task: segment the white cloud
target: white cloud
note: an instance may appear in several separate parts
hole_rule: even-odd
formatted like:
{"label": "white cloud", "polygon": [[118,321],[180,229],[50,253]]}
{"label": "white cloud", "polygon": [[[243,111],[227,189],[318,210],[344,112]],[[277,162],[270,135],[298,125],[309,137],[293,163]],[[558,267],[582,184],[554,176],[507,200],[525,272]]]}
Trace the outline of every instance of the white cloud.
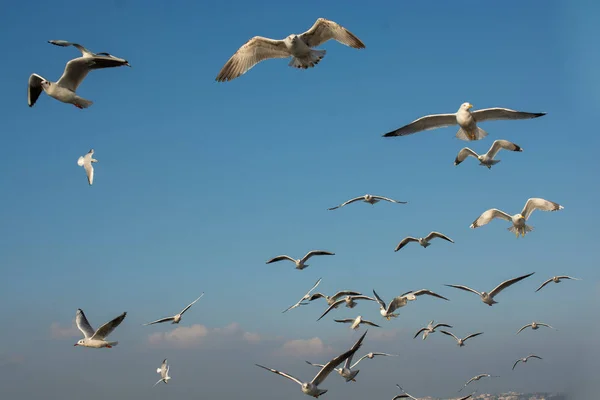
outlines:
{"label": "white cloud", "polygon": [[249,332],[244,332],[243,337],[244,340],[251,343],[256,343],[260,342],[261,338],[258,334]]}
{"label": "white cloud", "polygon": [[225,341],[230,343],[233,341],[245,341],[251,343],[257,343],[262,339],[258,334],[244,331],[238,323],[233,322],[223,327],[209,328],[201,324],[197,324],[187,327],[178,327],[170,331],[162,333],[154,333],[148,336],[148,342],[155,346],[170,346],[180,348],[187,348],[200,347],[209,343],[212,347]]}
{"label": "white cloud", "polygon": [[61,339],[75,337],[82,335],[76,326],[74,319],[71,326],[62,326],[58,323],[55,322],[51,324],[50,329],[51,337],[55,339]]}
{"label": "white cloud", "polygon": [[331,352],[332,348],[329,346],[325,346],[321,339],[317,337],[309,339],[296,339],[287,341],[283,344],[279,350],[279,353],[284,355],[301,356],[315,355],[325,353]]}

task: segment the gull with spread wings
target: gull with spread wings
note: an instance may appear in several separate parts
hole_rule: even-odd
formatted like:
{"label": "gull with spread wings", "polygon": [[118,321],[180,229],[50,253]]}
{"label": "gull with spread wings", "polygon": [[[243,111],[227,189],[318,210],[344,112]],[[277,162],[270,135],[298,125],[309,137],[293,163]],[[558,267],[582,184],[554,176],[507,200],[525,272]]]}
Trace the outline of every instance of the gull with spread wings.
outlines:
{"label": "gull with spread wings", "polygon": [[193,305],[204,295],[204,291],[199,297],[187,306],[179,313],[173,316],[169,317],[162,318],[155,321],[149,323],[143,324],[144,326],[171,321],[172,324],[177,324],[179,323],[181,319],[183,314]]}
{"label": "gull with spread wings", "polygon": [[267,59],[292,57],[289,66],[301,69],[313,68],[326,54],[326,50],[316,50],[310,49],[333,39],[347,46],[358,49],[366,48],[364,43],[353,34],[345,28],[333,21],[319,17],[312,27],[307,31],[301,34],[292,34],[281,40],[277,40],[259,36],[255,36],[238,49],[236,53],[226,62],[216,78],[218,82],[230,81],[244,74],[258,63]]}
{"label": "gull with spread wings", "polygon": [[90,187],[93,183],[94,175],[94,169],[92,164],[99,161],[93,158],[94,149],[90,149],[88,153],[84,156],[80,156],[77,162],[78,165],[84,167],[87,177]]}
{"label": "gull with spread wings", "polygon": [[475,381],[479,381],[481,379],[487,377],[487,378],[491,378],[500,377],[498,376],[493,376],[489,374],[480,374],[478,375],[473,377],[467,381],[464,385],[458,392],[460,392],[471,383]]}
{"label": "gull with spread wings", "polygon": [[[391,354],[375,352],[372,352],[365,355],[353,364],[352,365],[352,360],[353,356],[348,357],[345,362],[343,367],[334,368],[336,369],[334,370],[348,382],[351,381],[356,382],[355,377],[359,372],[359,370],[353,370],[363,359],[367,358],[372,359],[376,356],[397,356]],[[317,364],[305,361],[310,365],[322,368],[325,366],[321,364]]]}
{"label": "gull with spread wings", "polygon": [[483,332],[479,332],[477,333],[471,334],[463,338],[459,338],[452,333],[448,331],[442,330],[440,330],[440,332],[452,337],[457,341],[457,346],[461,347],[465,346],[465,341],[469,339],[480,335],[484,333]]}
{"label": "gull with spread wings", "polygon": [[350,329],[355,330],[359,328],[361,324],[364,324],[369,325],[375,327],[380,327],[380,326],[370,321],[364,319],[359,315],[355,319],[349,318],[351,319],[342,319],[340,320],[336,319],[333,321],[340,323],[349,323],[351,324]]}
{"label": "gull with spread wings", "polygon": [[512,216],[498,209],[489,209],[479,216],[470,226],[470,228],[474,229],[487,224],[492,220],[496,218],[503,219],[512,223],[512,226],[507,229],[511,232],[515,233],[516,237],[523,236],[534,229],[533,228],[525,223],[534,210],[549,211],[554,211],[561,210],[565,207],[557,203],[540,198],[530,198],[527,201],[522,211],[519,213]]}
{"label": "gull with spread wings", "polygon": [[319,279],[314,285],[299,301],[282,312],[283,313],[300,306],[310,304],[303,301],[308,300],[311,298],[311,293],[320,283],[322,279],[323,278],[319,278]]}
{"label": "gull with spread wings", "polygon": [[74,346],[80,346],[92,348],[111,348],[117,345],[117,341],[110,342],[106,340],[106,337],[112,333],[116,327],[118,327],[125,318],[128,312],[123,313],[117,317],[101,326],[98,330],[94,330],[88,321],[84,313],[81,309],[78,309],[76,313],[76,324],[78,328],[84,335],[84,339],[80,339]]}
{"label": "gull with spread wings", "polygon": [[558,283],[560,283],[562,279],[563,280],[582,280],[580,279],[564,275],[562,276],[554,276],[543,283],[542,284],[536,291],[537,292],[551,282]]}
{"label": "gull with spread wings", "polygon": [[521,152],[524,150],[519,146],[506,140],[495,140],[487,153],[480,155],[468,147],[461,149],[455,159],[454,164],[456,166],[463,162],[467,157],[471,156],[477,159],[480,163],[479,165],[487,167],[489,170],[494,165],[502,161],[493,159],[501,149],[517,152]]}
{"label": "gull with spread wings", "polygon": [[337,206],[327,209],[330,210],[334,210],[355,202],[362,201],[369,204],[373,205],[381,201],[387,201],[392,203],[403,204],[407,204],[407,202],[398,201],[393,199],[381,196],[366,194],[367,195],[357,197],[349,200]]}
{"label": "gull with spread wings", "polygon": [[336,357],[323,366],[314,378],[309,382],[304,382],[286,373],[257,364],[254,364],[257,366],[284,377],[293,381],[300,385],[303,393],[310,396],[317,398],[327,392],[327,389],[321,389],[318,387],[329,375],[334,369],[348,358],[350,357],[361,347],[363,339],[368,331],[366,331],[353,346],[347,351]]}
{"label": "gull with spread wings", "polygon": [[422,117],[414,121],[409,124],[383,135],[385,137],[405,136],[419,132],[429,130],[456,125],[459,125],[459,129],[455,136],[459,139],[469,141],[478,140],[482,139],[488,135],[486,131],[478,127],[477,122],[496,120],[516,120],[537,118],[546,115],[546,113],[534,113],[517,111],[505,108],[491,108],[478,110],[471,112],[472,104],[464,102],[456,113],[430,115]]}
{"label": "gull with spread wings", "polygon": [[333,309],[338,308],[344,302],[348,308],[355,308],[357,300],[363,300],[376,301],[372,298],[364,295],[348,295],[343,298],[338,300],[331,304],[329,306],[326,310],[317,320],[318,321],[324,317],[328,313]]}
{"label": "gull with spread wings", "polygon": [[451,325],[440,323],[434,325],[434,320],[431,320],[427,326],[420,329],[414,336],[415,339],[422,331],[423,335],[422,340],[425,340],[428,336],[430,334],[436,332],[435,328],[442,327],[453,328]]}
{"label": "gull with spread wings", "polygon": [[446,284],[445,286],[451,287],[474,293],[480,296],[481,300],[486,304],[490,306],[497,303],[493,298],[501,292],[501,291],[514,284],[534,274],[536,272],[533,272],[516,278],[510,279],[501,283],[490,292],[488,293],[484,291],[483,292],[479,292],[466,286],[460,285],[450,285]]}
{"label": "gull with spread wings", "polygon": [[156,382],[154,386],[158,385],[161,382],[165,382],[163,383],[168,384],[168,380],[172,379],[171,378],[168,374],[170,369],[170,367],[167,363],[167,359],[164,359],[160,368],[157,368],[157,373],[161,375],[161,379],[160,379]]}
{"label": "gull with spread wings", "polygon": [[518,334],[525,329],[529,327],[531,327],[532,330],[537,330],[541,326],[547,327],[556,330],[556,329],[549,325],[544,323],[536,322],[535,321],[522,327],[518,330],[516,334]]}
{"label": "gull with spread wings", "polygon": [[[392,400],[396,400],[405,398],[409,398],[413,400],[419,400],[419,399],[414,397],[406,392],[400,385],[396,384],[396,386],[404,393],[394,396]],[[472,397],[473,393],[472,393],[457,400],[466,400]]]}
{"label": "gull with spread wings", "polygon": [[394,313],[394,311],[406,305],[408,301],[412,301],[416,300],[417,296],[428,295],[449,301],[450,300],[427,289],[422,289],[420,290],[407,292],[401,295],[396,297],[387,305],[378,295],[373,289],[373,293],[380,307],[380,314],[389,321],[390,319],[399,315],[398,313]]}
{"label": "gull with spread wings", "polygon": [[288,260],[294,263],[297,270],[302,270],[309,266],[308,264],[305,264],[307,260],[313,256],[332,255],[336,254],[331,252],[320,250],[313,250],[308,252],[305,256],[300,259],[295,259],[287,255],[282,255],[272,258],[265,263],[268,264],[284,260]]}
{"label": "gull with spread wings", "polygon": [[418,242],[424,249],[431,245],[430,241],[435,238],[439,238],[454,243],[454,241],[445,235],[438,232],[432,231],[425,237],[417,238],[409,236],[403,239],[397,246],[394,251],[398,251],[404,247],[407,244],[411,242]]}
{"label": "gull with spread wings", "polygon": [[539,359],[542,360],[542,358],[533,354],[531,354],[526,357],[519,359],[515,362],[512,368],[512,370],[514,370],[517,364],[520,362],[526,363],[528,359],[533,358]]}
{"label": "gull with spread wings", "polygon": [[53,40],[48,42],[62,47],[69,46],[73,46],[82,52],[82,56],[71,60],[66,65],[63,74],[57,82],[51,82],[39,75],[34,73],[29,77],[28,92],[28,104],[30,108],[35,104],[43,90],[50,96],[64,103],[69,103],[80,109],[87,108],[93,104],[92,101],[81,98],[76,94],[76,90],[90,71],[98,69],[117,67],[125,65],[130,66],[127,60],[115,57],[107,53],[93,53],[82,46],[75,43],[59,40]]}
{"label": "gull with spread wings", "polygon": [[[358,296],[362,294],[354,291],[347,290],[343,290],[338,292],[331,296],[328,296],[319,292],[312,294],[308,300],[311,301],[321,298],[325,299],[328,305],[330,306],[338,301],[338,298],[342,296]],[[352,308],[356,305],[354,302],[347,303],[347,307]]]}

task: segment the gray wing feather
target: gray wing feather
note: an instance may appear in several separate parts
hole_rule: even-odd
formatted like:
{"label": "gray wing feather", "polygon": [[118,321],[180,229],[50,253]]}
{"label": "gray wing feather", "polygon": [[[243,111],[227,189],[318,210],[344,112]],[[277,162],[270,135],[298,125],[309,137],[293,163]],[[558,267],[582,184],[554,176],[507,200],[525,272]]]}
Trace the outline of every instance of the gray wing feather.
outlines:
{"label": "gray wing feather", "polygon": [[37,74],[31,74],[29,78],[28,85],[28,104],[31,108],[36,102],[40,95],[43,90],[41,83],[44,79],[44,78]]}
{"label": "gray wing feather", "polygon": [[342,299],[331,304],[326,310],[317,320],[318,321],[321,319],[329,312],[333,309],[335,308],[345,301],[346,300]]}
{"label": "gray wing feather", "polygon": [[461,149],[455,159],[454,164],[458,165],[464,161],[468,156],[471,156],[475,158],[478,158],[479,156],[476,152],[471,149],[467,147]]}
{"label": "gray wing feather", "polygon": [[418,239],[417,239],[413,237],[406,237],[399,243],[395,249],[396,252],[403,248],[404,246],[410,242],[418,242]]}
{"label": "gray wing feather", "polygon": [[254,364],[257,366],[262,368],[279,375],[287,378],[295,382],[300,385],[302,385],[302,382],[298,379],[288,374],[274,369],[268,368],[264,366],[258,364]]}
{"label": "gray wing feather", "polygon": [[204,295],[204,291],[199,297],[183,309],[179,314],[182,315]]}
{"label": "gray wing feather", "polygon": [[430,240],[435,237],[443,239],[448,241],[452,243],[454,243],[454,241],[445,235],[441,233],[433,231],[434,232],[429,233],[425,239],[429,241]]}
{"label": "gray wing feather", "polygon": [[66,65],[63,74],[56,84],[75,92],[80,84],[91,70],[121,66],[127,64],[127,61],[113,57],[101,56],[96,56],[92,57],[80,57],[69,61]]}
{"label": "gray wing feather", "polygon": [[118,327],[125,318],[128,312],[124,312],[119,316],[101,326],[94,334],[91,339],[97,339],[101,340],[106,338],[116,327]]}
{"label": "gray wing feather", "polygon": [[564,207],[557,203],[553,202],[540,198],[531,198],[527,200],[527,201],[522,211],[521,210],[521,215],[526,219],[528,219],[532,212],[537,209],[543,211],[557,211],[564,208]]}
{"label": "gray wing feather", "polygon": [[357,37],[345,28],[333,21],[322,18],[318,18],[317,20],[310,29],[298,36],[310,47],[315,47],[331,39],[333,39],[345,45],[358,49],[366,48],[365,47],[364,43]]}
{"label": "gray wing feather", "polygon": [[452,113],[453,114],[440,114],[424,116],[402,127],[383,135],[383,137],[387,137],[404,136],[423,131],[455,125],[457,125],[456,114]]}
{"label": "gray wing feather", "polygon": [[349,350],[333,359],[325,365],[313,379],[311,383],[317,386],[324,381],[331,372],[340,364],[348,358],[354,355],[355,352],[361,347],[363,339],[368,331],[365,331],[364,333],[353,346]]}
{"label": "gray wing feather", "polygon": [[95,331],[94,330],[87,319],[83,311],[84,310],[78,309],[76,313],[76,324],[79,330],[83,333],[85,338],[90,338],[94,335]]}
{"label": "gray wing feather", "polygon": [[508,214],[500,210],[496,209],[489,209],[480,215],[470,226],[472,229],[488,224],[492,219],[497,218],[503,219],[508,221],[512,221],[512,217]]}
{"label": "gray wing feather", "polygon": [[513,120],[528,119],[537,118],[546,115],[546,113],[537,113],[525,112],[517,111],[505,108],[489,108],[473,111],[471,114],[477,122],[496,120]]}
{"label": "gray wing feather", "polygon": [[534,272],[519,277],[508,280],[504,282],[503,282],[495,288],[488,294],[492,297],[493,297],[499,293],[506,288],[530,276],[534,274],[536,272]]}
{"label": "gray wing feather", "polygon": [[495,157],[496,154],[502,149],[513,151],[521,152],[522,148],[519,146],[513,143],[506,140],[495,140],[490,148],[487,153],[487,155],[491,158]]}

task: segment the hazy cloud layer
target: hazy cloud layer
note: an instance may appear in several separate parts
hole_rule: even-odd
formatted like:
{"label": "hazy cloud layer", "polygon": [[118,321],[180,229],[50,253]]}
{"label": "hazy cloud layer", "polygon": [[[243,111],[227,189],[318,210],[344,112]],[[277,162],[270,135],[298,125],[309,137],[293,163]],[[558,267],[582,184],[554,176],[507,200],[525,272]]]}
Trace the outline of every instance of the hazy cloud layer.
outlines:
{"label": "hazy cloud layer", "polygon": [[257,343],[261,341],[261,337],[258,334],[244,331],[237,322],[233,322],[223,327],[213,328],[209,328],[204,325],[198,324],[187,326],[181,326],[167,332],[162,332],[150,334],[147,341],[152,345],[157,346],[183,348],[193,348],[205,346],[209,343],[213,346],[232,341],[242,341],[250,343]]}
{"label": "hazy cloud layer", "polygon": [[279,355],[303,356],[316,355],[333,352],[332,346],[325,345],[321,339],[317,337],[314,337],[310,339],[299,339],[289,340],[283,343],[283,344],[278,350]]}
{"label": "hazy cloud layer", "polygon": [[73,320],[71,326],[63,326],[56,322],[52,323],[50,327],[50,331],[52,339],[61,339],[70,338],[74,337],[81,336],[81,333],[76,326],[75,320]]}

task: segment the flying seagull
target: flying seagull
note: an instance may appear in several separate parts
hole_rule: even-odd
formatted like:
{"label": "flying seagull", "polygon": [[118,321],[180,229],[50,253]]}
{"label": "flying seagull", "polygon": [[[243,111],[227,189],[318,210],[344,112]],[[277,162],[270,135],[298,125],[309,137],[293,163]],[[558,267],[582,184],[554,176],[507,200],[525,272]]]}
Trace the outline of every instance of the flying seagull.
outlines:
{"label": "flying seagull", "polygon": [[304,269],[310,265],[304,263],[313,256],[331,255],[335,255],[335,253],[319,250],[313,250],[308,252],[305,256],[300,259],[294,259],[287,255],[281,255],[271,259],[265,263],[268,264],[283,260],[287,260],[291,261],[296,264],[296,269],[300,270]]}
{"label": "flying seagull", "polygon": [[334,22],[320,17],[309,30],[301,34],[292,34],[281,40],[277,40],[259,36],[253,37],[241,47],[237,51],[225,64],[215,79],[219,82],[230,81],[242,75],[261,61],[273,58],[292,58],[288,65],[296,68],[307,69],[315,66],[326,54],[326,50],[314,50],[310,49],[333,39],[345,45],[358,49],[366,48],[363,42],[342,26]]}
{"label": "flying seagull", "polygon": [[[384,353],[372,352],[365,355],[353,364],[352,363],[352,356],[346,359],[344,366],[340,368],[335,368],[335,371],[339,373],[347,382],[351,381],[356,382],[355,377],[358,374],[359,370],[352,371],[363,359],[367,358],[371,359],[378,355],[385,356],[397,356],[395,355]],[[306,361],[309,365],[316,366],[322,368],[325,366],[321,364],[317,364]]]}
{"label": "flying seagull", "polygon": [[425,340],[428,336],[430,334],[435,332],[435,328],[441,327],[454,328],[448,324],[440,323],[434,325],[434,320],[431,320],[427,326],[420,329],[414,336],[415,339],[422,331],[423,335],[422,340]]}
{"label": "flying seagull", "polygon": [[361,201],[374,205],[380,201],[386,201],[399,204],[407,204],[407,202],[398,201],[396,200],[376,195],[366,194],[367,195],[357,197],[349,200],[337,206],[327,209],[330,210],[334,210],[345,206],[346,205],[356,202]]}
{"label": "flying seagull", "polygon": [[[404,389],[397,384],[395,385],[404,393],[395,396],[392,400],[396,400],[404,398],[409,398],[415,400],[420,400],[405,392],[407,391],[404,390]],[[457,400],[466,400],[472,397],[473,393],[472,393]]]}
{"label": "flying seagull", "polygon": [[464,102],[456,113],[446,114],[439,114],[424,116],[414,121],[409,124],[383,135],[385,137],[405,136],[419,132],[459,124],[459,129],[455,136],[461,140],[470,141],[483,139],[488,133],[477,126],[478,122],[497,120],[515,120],[537,118],[546,115],[546,113],[534,113],[517,111],[505,108],[491,108],[478,110],[471,112],[472,104]]}
{"label": "flying seagull", "polygon": [[448,331],[442,330],[439,331],[441,332],[452,337],[456,340],[459,347],[463,347],[465,345],[465,341],[469,339],[480,335],[484,333],[483,332],[479,332],[477,333],[471,334],[463,338],[459,338],[452,333]]}
{"label": "flying seagull", "polygon": [[431,244],[430,241],[435,238],[439,238],[454,243],[454,241],[448,237],[438,232],[432,231],[426,237],[418,238],[413,237],[409,236],[405,238],[399,243],[395,249],[396,252],[401,249],[410,242],[418,242],[423,248],[427,248]]}
{"label": "flying seagull", "polygon": [[351,319],[334,320],[335,322],[342,323],[349,323],[351,324],[350,329],[354,330],[359,328],[360,324],[364,324],[376,327],[380,327],[380,326],[370,321],[364,319],[360,315],[355,318],[356,319],[349,318]]}
{"label": "flying seagull", "polygon": [[567,280],[580,280],[582,279],[567,276],[565,275],[561,276],[555,276],[545,281],[536,291],[537,292],[543,288],[545,286],[551,282],[558,283],[560,283],[562,279]]}
{"label": "flying seagull", "polygon": [[542,360],[542,358],[537,356],[533,354],[530,355],[524,358],[518,359],[514,364],[512,368],[514,370],[517,364],[520,362],[526,363],[529,358],[536,358]]}
{"label": "flying seagull", "polygon": [[317,320],[318,321],[324,317],[328,313],[333,309],[338,308],[344,302],[348,308],[355,308],[357,300],[365,300],[376,301],[372,298],[364,295],[349,295],[338,300],[330,305],[326,310]]}
{"label": "flying seagull", "polygon": [[533,228],[525,223],[534,210],[549,211],[556,211],[565,208],[561,205],[541,198],[529,198],[521,212],[512,216],[498,209],[489,209],[479,216],[469,227],[473,229],[485,225],[495,218],[505,219],[513,224],[508,230],[515,233],[516,237],[523,236],[527,233],[533,230]]}
{"label": "flying seagull", "polygon": [[51,82],[39,75],[34,73],[29,77],[28,92],[28,104],[31,108],[36,102],[43,90],[50,96],[64,103],[69,103],[80,109],[87,108],[93,104],[92,101],[81,98],[76,94],[76,90],[91,70],[106,68],[117,67],[125,65],[130,66],[127,60],[115,57],[107,53],[93,53],[81,46],[77,44],[64,41],[48,41],[51,43],[60,46],[67,46],[72,45],[82,52],[82,56],[71,60],[67,63],[63,74],[57,82]]}
{"label": "flying seagull", "polygon": [[199,297],[187,306],[179,313],[173,316],[159,319],[155,321],[149,323],[143,324],[145,326],[160,323],[172,321],[171,323],[173,324],[177,324],[179,323],[181,319],[183,314],[194,304],[204,295],[204,291]]}
{"label": "flying seagull", "polygon": [[500,376],[493,376],[489,374],[481,374],[476,376],[475,376],[468,380],[464,385],[459,391],[460,392],[472,382],[477,381],[485,377],[491,378],[498,377]]}
{"label": "flying seagull", "polygon": [[94,348],[104,348],[102,347],[111,348],[117,345],[118,341],[110,342],[106,341],[106,337],[112,333],[115,328],[119,326],[126,316],[128,312],[123,312],[122,314],[101,326],[101,327],[95,331],[89,323],[84,313],[81,309],[78,309],[76,313],[76,324],[78,328],[84,335],[84,339],[80,339],[74,346],[80,346]]}
{"label": "flying seagull", "polygon": [[537,330],[541,326],[547,327],[553,329],[557,330],[548,324],[536,322],[535,321],[531,323],[524,326],[518,330],[516,334],[518,334],[525,329],[529,327],[533,328],[531,329],[533,330]]}
{"label": "flying seagull", "polygon": [[[347,290],[343,290],[338,292],[331,296],[328,296],[321,293],[320,292],[312,294],[308,300],[311,301],[321,298],[325,299],[328,305],[332,305],[337,301],[339,297],[344,296],[356,296],[361,295],[361,293]],[[348,308],[353,308],[355,304],[350,304]]]}
{"label": "flying seagull", "polygon": [[472,292],[480,296],[482,301],[490,306],[497,303],[493,298],[497,295],[503,290],[512,285],[534,274],[535,272],[515,278],[510,279],[501,283],[490,292],[479,292],[475,290],[465,286],[461,285],[446,285],[444,286],[452,287],[466,291]]}
{"label": "flying seagull", "polygon": [[80,156],[77,162],[78,165],[84,167],[87,177],[90,187],[93,183],[94,175],[94,169],[92,164],[99,161],[93,158],[94,149],[90,149],[88,153],[84,156]]}
{"label": "flying seagull", "polygon": [[380,314],[388,320],[399,315],[398,313],[394,313],[395,310],[404,306],[410,301],[416,300],[416,296],[425,295],[425,294],[449,301],[448,299],[433,292],[426,289],[422,289],[417,291],[412,292],[408,292],[396,297],[386,306],[386,304],[373,289],[373,293],[380,307]]}
{"label": "flying seagull", "polygon": [[154,386],[158,385],[161,382],[165,382],[163,383],[168,384],[168,380],[172,379],[171,378],[168,374],[169,372],[170,366],[167,365],[167,359],[164,359],[160,368],[157,368],[157,373],[161,375],[161,379],[160,379],[156,382]]}
{"label": "flying seagull", "polygon": [[309,382],[303,382],[296,378],[286,373],[257,364],[254,364],[257,366],[282,376],[295,382],[301,386],[301,389],[304,394],[317,398],[327,392],[327,389],[321,389],[318,387],[336,367],[350,357],[361,347],[363,339],[368,331],[366,331],[353,346],[347,351],[336,357],[323,366],[314,378]]}
{"label": "flying seagull", "polygon": [[493,159],[497,153],[502,149],[518,152],[522,152],[524,150],[519,146],[506,140],[495,140],[487,153],[480,155],[475,152],[467,146],[460,150],[453,164],[456,166],[463,162],[469,155],[479,160],[481,166],[486,166],[489,170],[494,165],[502,161]]}
{"label": "flying seagull", "polygon": [[283,313],[300,306],[302,305],[306,305],[309,304],[302,301],[309,300],[311,296],[311,292],[319,285],[322,279],[323,278],[319,278],[319,279],[315,284],[299,301],[282,312]]}

